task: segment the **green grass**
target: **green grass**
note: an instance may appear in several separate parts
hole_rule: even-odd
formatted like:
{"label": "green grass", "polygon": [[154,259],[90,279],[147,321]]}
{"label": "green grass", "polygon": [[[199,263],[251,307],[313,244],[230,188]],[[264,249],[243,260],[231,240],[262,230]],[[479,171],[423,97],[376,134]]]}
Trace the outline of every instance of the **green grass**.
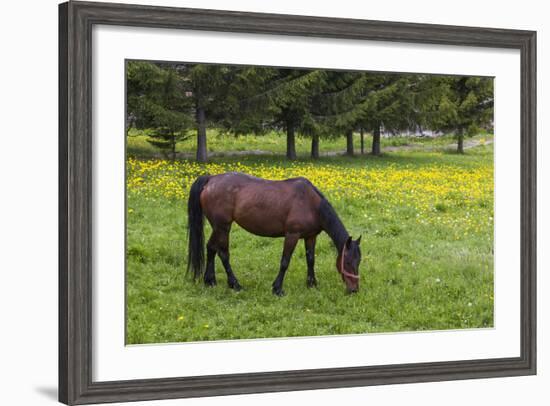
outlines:
{"label": "green grass", "polygon": [[[285,297],[277,297],[271,294],[271,283],[277,275],[283,240],[257,237],[234,225],[230,237],[231,263],[243,289],[239,294],[227,288],[225,273],[218,257],[216,263],[217,287],[209,288],[186,277],[186,200],[145,195],[129,191],[128,195],[127,248],[127,344],[252,338],[306,336],[491,327],[493,323],[493,289],[492,220],[473,231],[468,225],[471,218],[493,218],[492,193],[483,200],[468,202],[442,200],[434,202],[425,222],[411,206],[385,203],[384,198],[362,199],[347,197],[331,201],[353,237],[362,234],[361,286],[358,294],[348,295],[335,267],[336,252],[328,236],[323,233],[318,238],[316,254],[316,273],[319,287],[306,289],[306,263],[303,243],[298,244],[284,282]],[[396,152],[380,157],[324,157],[319,162],[345,172],[355,168],[408,168],[415,170],[441,165],[474,171],[481,167],[492,166],[493,146],[482,146],[467,151],[463,156],[445,152]],[[213,162],[230,166],[237,162],[252,166],[291,168],[291,164],[272,156],[217,157]],[[206,226],[207,237],[211,230]]]}
{"label": "green grass", "polygon": [[[222,153],[228,151],[234,152],[253,151],[262,151],[284,155],[286,150],[286,140],[284,134],[273,131],[261,136],[234,136],[222,133],[210,128],[207,132],[207,143],[209,152]],[[435,148],[448,146],[456,142],[451,134],[434,138],[426,137],[408,137],[402,136],[382,137],[381,142],[382,150],[386,147],[398,147],[402,146],[419,147],[427,146]],[[161,154],[160,150],[146,141],[152,130],[139,130],[131,129],[127,138],[127,150],[129,155],[139,157],[148,157]],[[320,146],[320,152],[344,151],[346,147],[346,141],[344,137],[321,139]],[[177,143],[177,152],[193,155],[196,149],[196,136],[190,133],[186,139]],[[296,151],[299,156],[308,156],[311,148],[311,140],[306,137],[296,136]],[[372,138],[370,134],[365,133],[365,152],[370,152]],[[354,148],[358,154],[360,151],[360,134],[354,133]],[[473,138],[481,141],[492,139],[492,135],[482,134]]]}

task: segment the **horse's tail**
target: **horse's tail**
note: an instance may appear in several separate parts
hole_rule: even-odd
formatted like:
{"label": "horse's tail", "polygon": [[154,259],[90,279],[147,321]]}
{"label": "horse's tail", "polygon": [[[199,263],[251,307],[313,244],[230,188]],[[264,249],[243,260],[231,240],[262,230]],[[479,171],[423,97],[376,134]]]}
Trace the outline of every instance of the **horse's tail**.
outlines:
{"label": "horse's tail", "polygon": [[191,186],[188,202],[188,223],[187,227],[188,239],[188,251],[187,274],[191,268],[194,281],[202,275],[204,266],[204,219],[203,212],[200,201],[200,196],[203,189],[211,176],[205,176],[199,176]]}

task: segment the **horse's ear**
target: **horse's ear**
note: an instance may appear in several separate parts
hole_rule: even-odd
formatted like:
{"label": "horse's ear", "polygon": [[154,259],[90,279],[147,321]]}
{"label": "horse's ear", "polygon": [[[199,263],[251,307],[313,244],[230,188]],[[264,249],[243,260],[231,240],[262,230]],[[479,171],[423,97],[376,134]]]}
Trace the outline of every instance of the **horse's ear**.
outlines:
{"label": "horse's ear", "polygon": [[351,246],[352,238],[353,237],[349,236],[346,242],[346,248],[348,248],[348,250]]}
{"label": "horse's ear", "polygon": [[356,241],[357,245],[359,245],[361,240],[362,235],[360,235],[358,239]]}

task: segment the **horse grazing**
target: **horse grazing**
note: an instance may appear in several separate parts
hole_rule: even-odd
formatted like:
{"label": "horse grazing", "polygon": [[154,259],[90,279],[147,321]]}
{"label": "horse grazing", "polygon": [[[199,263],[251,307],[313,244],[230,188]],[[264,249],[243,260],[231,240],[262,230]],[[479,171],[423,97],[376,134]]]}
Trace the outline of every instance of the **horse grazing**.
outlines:
{"label": "horse grazing", "polygon": [[[341,275],[349,293],[356,292],[359,287],[359,279],[358,268],[361,260],[360,243],[361,236],[356,241],[350,236],[332,206],[319,190],[307,178],[296,178],[279,181],[271,181],[236,172],[230,172],[213,176],[199,176],[192,185],[188,201],[188,266],[187,270],[191,269],[195,280],[204,275],[204,283],[209,286],[216,285],[215,268],[215,254],[219,256],[227,274],[229,288],[239,291],[241,287],[230,265],[229,244],[229,235],[231,226],[234,221],[251,234],[268,237],[284,237],[284,246],[278,274],[272,285],[273,293],[280,296],[284,294],[283,282],[292,254],[299,239],[304,239],[307,263],[307,286],[312,287],[317,285],[314,269],[316,237],[324,230],[331,238],[338,252],[336,268]],[[204,271],[204,216],[206,216],[213,230],[206,246],[206,267]]]}

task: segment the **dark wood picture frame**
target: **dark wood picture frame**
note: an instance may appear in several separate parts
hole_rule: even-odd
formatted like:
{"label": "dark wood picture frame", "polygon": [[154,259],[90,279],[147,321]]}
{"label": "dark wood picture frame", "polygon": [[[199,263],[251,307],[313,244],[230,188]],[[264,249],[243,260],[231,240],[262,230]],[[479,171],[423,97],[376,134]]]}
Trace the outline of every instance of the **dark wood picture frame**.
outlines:
{"label": "dark wood picture frame", "polygon": [[[434,25],[223,11],[80,2],[69,2],[59,5],[59,401],[68,404],[79,404],[284,391],[509,376],[536,374],[536,32],[530,31]],[[323,369],[121,381],[96,382],[92,381],[92,220],[92,158],[91,105],[92,28],[94,24],[286,35],[483,47],[519,49],[521,57],[521,303],[521,352],[518,358],[508,358]]]}

